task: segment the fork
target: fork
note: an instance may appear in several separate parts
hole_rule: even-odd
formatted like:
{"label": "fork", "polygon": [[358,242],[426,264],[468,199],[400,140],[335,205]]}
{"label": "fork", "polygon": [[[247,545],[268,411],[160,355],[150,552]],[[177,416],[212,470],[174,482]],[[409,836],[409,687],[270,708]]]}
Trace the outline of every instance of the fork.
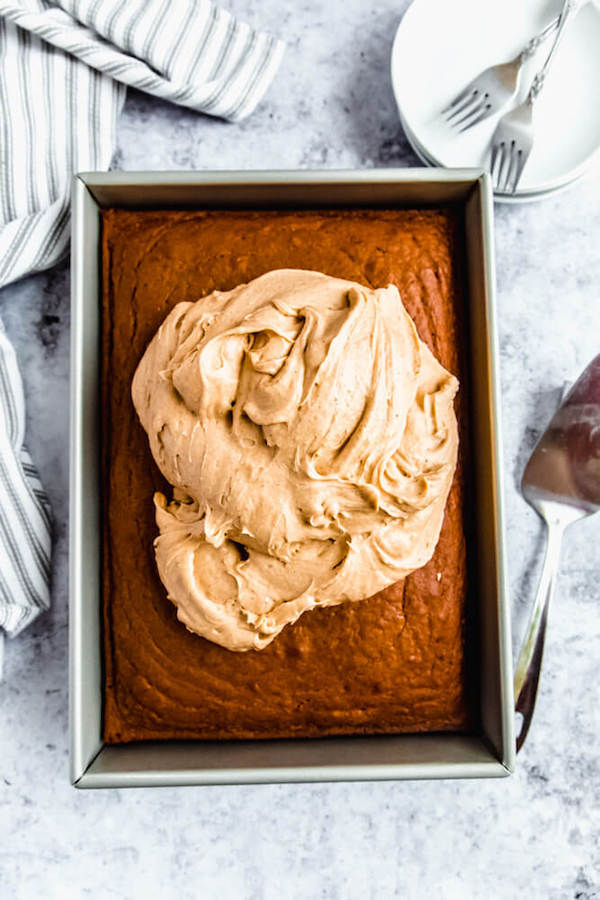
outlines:
{"label": "fork", "polygon": [[543,67],[535,76],[528,94],[523,102],[508,112],[499,120],[491,140],[490,171],[496,192],[514,194],[517,188],[534,143],[533,110],[534,104],[542,90],[550,67],[567,26],[572,19],[578,5],[578,0],[566,0],[561,13],[554,41]]}
{"label": "fork", "polygon": [[534,54],[540,46],[558,27],[561,18],[559,15],[542,31],[531,39],[519,54],[511,61],[488,68],[475,77],[442,112],[449,124],[461,132],[466,130],[491,115],[497,112],[511,100],[518,91],[522,66],[525,60]]}

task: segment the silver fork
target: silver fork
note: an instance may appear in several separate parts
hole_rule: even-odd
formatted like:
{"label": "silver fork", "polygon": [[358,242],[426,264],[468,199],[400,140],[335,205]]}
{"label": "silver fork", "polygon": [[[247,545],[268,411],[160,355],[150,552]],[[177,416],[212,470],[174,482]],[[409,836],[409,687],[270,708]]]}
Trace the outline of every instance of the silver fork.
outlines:
{"label": "silver fork", "polygon": [[511,61],[488,68],[475,77],[442,112],[449,124],[462,132],[500,110],[518,91],[522,66],[525,60],[534,54],[540,46],[558,27],[560,20],[559,16],[541,32],[530,40],[520,53]]}
{"label": "silver fork", "polygon": [[555,38],[547,58],[542,68],[535,76],[528,94],[523,102],[505,114],[499,121],[491,140],[490,172],[492,176],[495,191],[514,194],[521,178],[524,168],[532,149],[534,140],[533,109],[535,102],[542,90],[549,70],[560,42],[578,6],[578,0],[566,0],[561,13]]}

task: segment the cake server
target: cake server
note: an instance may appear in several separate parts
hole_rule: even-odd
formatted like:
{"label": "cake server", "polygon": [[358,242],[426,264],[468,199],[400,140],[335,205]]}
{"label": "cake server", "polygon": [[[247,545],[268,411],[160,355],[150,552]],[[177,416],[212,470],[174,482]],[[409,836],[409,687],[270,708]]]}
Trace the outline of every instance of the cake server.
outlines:
{"label": "cake server", "polygon": [[540,674],[549,604],[554,591],[562,537],[566,528],[575,521],[600,511],[600,353],[592,361],[568,393],[537,444],[525,468],[521,484],[524,497],[547,524],[547,547],[540,581],[525,639],[518,660],[514,683],[515,711],[524,717],[516,743],[517,753],[523,745],[532,719]]}

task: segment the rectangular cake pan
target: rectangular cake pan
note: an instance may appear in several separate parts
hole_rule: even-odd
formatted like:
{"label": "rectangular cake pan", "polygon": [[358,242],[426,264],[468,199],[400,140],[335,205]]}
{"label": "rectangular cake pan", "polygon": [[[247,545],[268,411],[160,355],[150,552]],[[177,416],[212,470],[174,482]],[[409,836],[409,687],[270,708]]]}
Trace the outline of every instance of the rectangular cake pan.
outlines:
{"label": "rectangular cake pan", "polygon": [[[70,527],[70,768],[72,784],[82,788],[307,781],[380,780],[506,776],[513,770],[515,753],[510,628],[503,554],[502,479],[498,358],[493,261],[493,199],[488,175],[480,170],[389,169],[358,171],[82,173],[73,181]],[[475,485],[474,524],[474,589],[478,642],[478,689],[481,727],[477,735],[437,734],[230,742],[187,741],[105,745],[102,739],[103,674],[102,670],[101,577],[102,542],[99,422],[101,303],[101,208],[220,208],[430,207],[457,203],[464,208],[469,335],[468,350],[473,455],[470,476]]]}

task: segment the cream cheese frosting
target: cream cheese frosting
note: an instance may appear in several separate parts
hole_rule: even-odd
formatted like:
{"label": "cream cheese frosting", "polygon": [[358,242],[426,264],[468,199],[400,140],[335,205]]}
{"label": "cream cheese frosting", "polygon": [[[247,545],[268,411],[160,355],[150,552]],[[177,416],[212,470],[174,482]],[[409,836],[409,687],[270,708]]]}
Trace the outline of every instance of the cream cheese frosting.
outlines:
{"label": "cream cheese frosting", "polygon": [[365,599],[427,563],[435,549],[456,464],[458,437],[453,402],[459,383],[443,368],[420,339],[394,285],[377,290],[310,271],[278,269],[227,292],[215,292],[194,303],[181,302],[173,308],[150,343],[136,371],[132,387],[133,401],[159,469],[174,489],[171,501],[159,492],[153,497],[159,534],[154,544],[159,575],[186,628],[233,651],[261,650],[308,609]]}

